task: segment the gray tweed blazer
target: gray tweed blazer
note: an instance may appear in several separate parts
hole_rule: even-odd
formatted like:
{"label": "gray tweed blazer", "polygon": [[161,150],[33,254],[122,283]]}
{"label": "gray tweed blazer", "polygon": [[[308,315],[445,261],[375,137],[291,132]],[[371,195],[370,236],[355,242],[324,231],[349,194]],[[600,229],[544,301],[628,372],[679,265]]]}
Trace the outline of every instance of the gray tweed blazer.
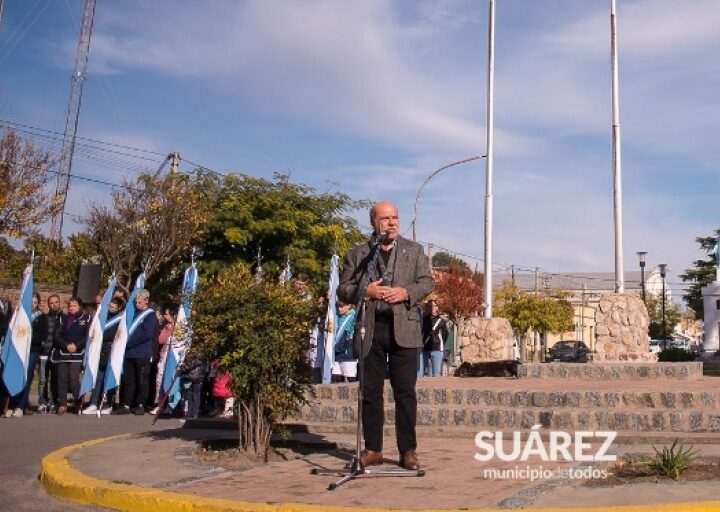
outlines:
{"label": "gray tweed blazer", "polygon": [[[392,305],[395,338],[398,345],[406,348],[421,347],[422,343],[420,301],[434,290],[434,282],[428,260],[420,244],[398,237],[396,246],[397,256],[392,286],[406,288],[410,299],[402,303]],[[369,242],[352,249],[346,256],[337,292],[338,298],[344,302],[357,305],[362,288],[363,281],[368,280],[366,275],[371,246]],[[357,320],[355,326],[354,353],[356,357],[360,354],[361,336],[361,326],[365,324],[365,335],[362,347],[364,356],[369,352],[373,338],[375,311],[375,300],[365,299],[365,311],[366,319],[362,319],[362,310],[357,312]]]}

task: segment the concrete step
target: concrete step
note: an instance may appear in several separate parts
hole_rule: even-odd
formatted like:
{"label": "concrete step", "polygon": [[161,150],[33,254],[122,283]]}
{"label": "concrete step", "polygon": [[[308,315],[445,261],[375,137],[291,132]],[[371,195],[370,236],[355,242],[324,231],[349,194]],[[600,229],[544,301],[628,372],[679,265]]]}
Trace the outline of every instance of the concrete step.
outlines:
{"label": "concrete step", "polygon": [[[619,430],[615,442],[617,444],[637,444],[670,445],[676,438],[679,443],[687,445],[713,444],[720,445],[720,431],[699,431],[695,432],[677,431],[643,431]],[[341,434],[356,435],[356,423],[291,422],[284,423],[289,432],[296,433],[311,434],[315,436],[321,436],[329,434]],[[449,427],[417,425],[416,429],[418,437],[423,438],[462,439],[474,439],[477,433],[483,429],[475,427],[459,426]],[[392,442],[387,440],[395,437],[395,426],[391,424],[385,424],[384,431],[387,445],[391,446]],[[507,429],[496,429],[503,432],[503,437],[510,440],[519,429]],[[538,430],[542,439],[547,441],[553,431],[549,429]],[[530,429],[519,430],[521,440],[527,440]],[[354,442],[354,437],[352,441],[347,443],[353,446]]]}
{"label": "concrete step", "polygon": [[[646,432],[720,432],[720,412],[717,408],[705,410],[691,409],[645,408],[633,410],[612,410],[600,407],[572,409],[488,406],[428,406],[418,405],[417,426],[433,426],[449,428],[470,427],[493,430],[514,429],[527,429],[539,424],[543,429],[595,431],[603,430]],[[338,425],[356,423],[357,411],[356,405],[323,403],[305,406],[291,422],[298,423]],[[394,424],[395,409],[390,405],[385,408],[386,423]]]}
{"label": "concrete step", "polygon": [[[421,387],[417,389],[418,406],[439,406],[466,407],[476,409],[491,407],[497,407],[531,409],[537,408],[570,409],[586,408],[628,411],[652,409],[706,410],[711,412],[720,410],[720,389],[716,386],[708,391],[659,390],[655,391],[636,390],[612,391],[593,389],[578,391],[527,391],[511,389],[470,389],[438,387]],[[315,385],[314,394],[309,400],[312,405],[353,406],[357,403],[357,385],[353,384]],[[394,401],[391,388],[386,385],[385,394],[385,401],[390,403]],[[668,390],[676,386],[666,386]]]}
{"label": "concrete step", "polygon": [[519,365],[518,370],[519,377],[523,379],[574,379],[603,381],[612,380],[641,380],[645,379],[660,380],[673,380],[684,381],[701,379],[703,375],[703,361],[694,362],[654,362],[642,363],[628,362],[583,364],[579,363],[527,363]]}

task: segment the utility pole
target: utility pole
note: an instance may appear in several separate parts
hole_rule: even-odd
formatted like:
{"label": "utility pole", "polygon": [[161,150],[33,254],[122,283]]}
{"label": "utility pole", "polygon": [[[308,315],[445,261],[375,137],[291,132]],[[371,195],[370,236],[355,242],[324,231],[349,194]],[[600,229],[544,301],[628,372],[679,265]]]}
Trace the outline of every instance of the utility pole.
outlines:
{"label": "utility pole", "polygon": [[515,265],[513,264],[511,264],[511,281],[514,288],[515,285]]}
{"label": "utility pole", "polygon": [[429,243],[428,244],[428,262],[431,269],[432,271],[432,254],[433,244]]}
{"label": "utility pole", "polygon": [[168,155],[169,160],[170,158],[171,166],[171,174],[175,174],[177,173],[180,161],[181,160],[179,152],[173,152]]}
{"label": "utility pole", "polygon": [[57,178],[55,196],[53,201],[55,210],[53,214],[50,234],[50,238],[58,250],[62,242],[62,234],[64,215],[70,181],[70,177],[75,146],[82,95],[82,90],[86,72],[96,4],[95,0],[86,0],[81,23],[81,30],[76,54],[74,71],[71,80],[71,88],[62,148]]}
{"label": "utility pole", "polygon": [[539,283],[538,278],[539,280],[539,276],[538,271],[539,273],[539,267],[535,267],[535,271],[534,290],[534,294],[537,295],[538,295],[538,289]]}

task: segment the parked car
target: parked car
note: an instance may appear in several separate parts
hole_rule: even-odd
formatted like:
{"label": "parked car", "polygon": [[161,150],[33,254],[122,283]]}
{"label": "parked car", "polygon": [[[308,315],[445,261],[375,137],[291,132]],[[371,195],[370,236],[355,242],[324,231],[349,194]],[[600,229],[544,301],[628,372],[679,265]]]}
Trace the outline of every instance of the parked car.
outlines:
{"label": "parked car", "polygon": [[589,349],[582,340],[565,340],[556,342],[549,350],[550,361],[565,362],[587,362],[587,356]]}
{"label": "parked car", "polygon": [[649,339],[649,351],[656,354],[660,352],[663,349],[662,340],[653,339]]}

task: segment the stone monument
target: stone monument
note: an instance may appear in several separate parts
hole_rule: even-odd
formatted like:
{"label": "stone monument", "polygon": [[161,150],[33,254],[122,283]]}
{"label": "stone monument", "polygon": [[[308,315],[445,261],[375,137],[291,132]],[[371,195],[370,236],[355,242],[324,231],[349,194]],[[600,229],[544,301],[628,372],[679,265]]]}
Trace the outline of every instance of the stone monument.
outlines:
{"label": "stone monument", "polygon": [[649,316],[645,305],[640,298],[632,294],[613,293],[605,296],[600,300],[596,313],[596,335],[595,352],[588,355],[588,361],[593,362],[644,362],[657,361],[657,356],[649,351],[649,340],[648,336]]}
{"label": "stone monument", "polygon": [[458,327],[459,347],[462,361],[472,363],[515,359],[513,345],[513,332],[509,320],[502,318],[486,318],[474,317],[460,321]]}

